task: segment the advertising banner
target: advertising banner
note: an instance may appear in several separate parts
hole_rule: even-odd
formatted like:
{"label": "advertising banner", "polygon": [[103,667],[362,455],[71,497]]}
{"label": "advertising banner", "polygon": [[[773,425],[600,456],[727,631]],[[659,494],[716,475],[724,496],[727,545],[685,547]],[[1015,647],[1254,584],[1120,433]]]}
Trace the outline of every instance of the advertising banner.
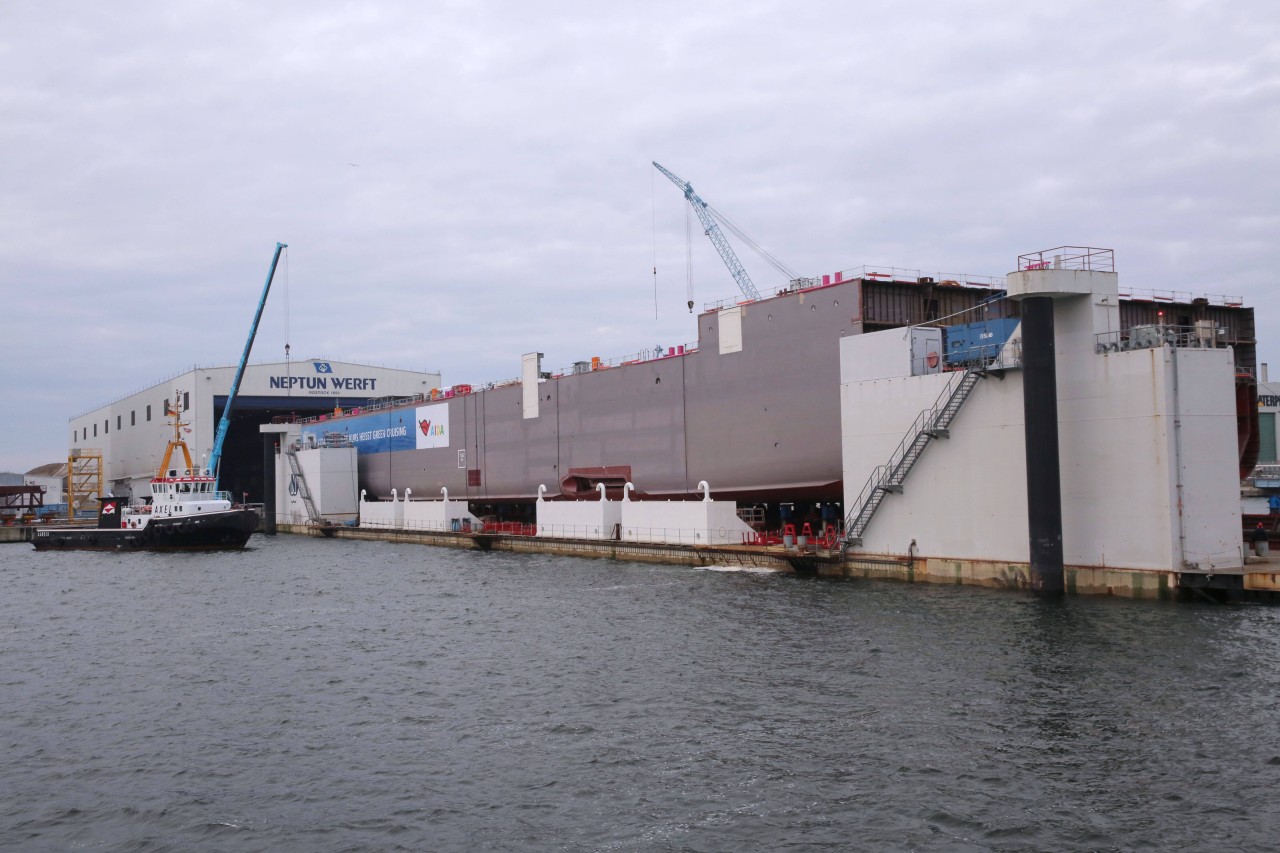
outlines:
{"label": "advertising banner", "polygon": [[415,445],[412,432],[414,428],[409,410],[401,409],[325,422],[320,422],[303,425],[301,432],[304,445],[323,446],[326,434],[337,433],[346,435],[361,454],[414,449]]}
{"label": "advertising banner", "polygon": [[439,403],[408,409],[399,409],[303,425],[301,432],[304,445],[323,446],[327,434],[337,433],[347,436],[360,454],[393,452],[398,451],[449,446],[448,403]]}
{"label": "advertising banner", "polygon": [[415,414],[416,427],[414,431],[417,449],[445,447],[450,445],[448,427],[448,402],[416,407]]}

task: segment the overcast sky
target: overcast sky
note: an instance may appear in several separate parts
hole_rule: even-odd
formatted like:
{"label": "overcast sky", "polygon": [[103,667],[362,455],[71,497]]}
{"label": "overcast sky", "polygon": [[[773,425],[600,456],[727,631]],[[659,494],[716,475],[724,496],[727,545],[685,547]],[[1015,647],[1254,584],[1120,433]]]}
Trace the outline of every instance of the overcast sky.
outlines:
{"label": "overcast sky", "polygon": [[[0,2],[0,302],[7,359],[0,381],[0,470],[20,471],[66,458],[70,418],[191,368],[236,362],[277,240],[289,243],[252,360],[316,357],[443,372],[444,385],[516,377],[521,352],[543,351],[548,369],[697,339],[687,297],[685,201],[650,161],[662,162],[794,270],[809,276],[870,264],[1003,277],[1023,252],[1068,244],[1113,248],[1124,286],[1242,296],[1257,311],[1259,359],[1280,367],[1280,318],[1271,299],[1280,255],[1280,8],[1275,0],[814,2],[771,0],[679,2],[74,2]],[[693,298],[699,307],[739,291],[697,226],[692,247]],[[762,291],[785,282],[739,243],[738,251]]]}

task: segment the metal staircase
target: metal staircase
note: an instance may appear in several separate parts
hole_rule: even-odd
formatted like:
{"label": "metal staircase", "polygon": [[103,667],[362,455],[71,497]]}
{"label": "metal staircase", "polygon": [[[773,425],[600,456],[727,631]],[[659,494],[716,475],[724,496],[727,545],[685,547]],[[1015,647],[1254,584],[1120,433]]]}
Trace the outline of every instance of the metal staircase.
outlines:
{"label": "metal staircase", "polygon": [[321,517],[316,508],[308,487],[299,461],[297,457],[297,449],[295,445],[289,444],[286,450],[286,454],[292,475],[291,489],[296,484],[298,496],[302,498],[307,511],[309,522],[316,523],[320,521]]}
{"label": "metal staircase", "polygon": [[955,372],[933,405],[919,414],[886,464],[876,466],[845,521],[845,534],[841,550],[842,555],[852,545],[860,544],[862,535],[887,494],[893,492],[902,493],[904,481],[933,438],[948,438],[950,425],[980,379],[987,375],[981,368]]}

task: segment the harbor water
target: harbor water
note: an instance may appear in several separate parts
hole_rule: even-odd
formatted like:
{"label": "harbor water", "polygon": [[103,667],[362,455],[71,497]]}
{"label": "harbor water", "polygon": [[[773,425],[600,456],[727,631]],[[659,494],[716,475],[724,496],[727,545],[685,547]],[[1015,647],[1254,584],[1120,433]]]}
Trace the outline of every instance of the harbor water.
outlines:
{"label": "harbor water", "polygon": [[1018,593],[494,553],[282,535],[252,538],[246,552],[194,555],[37,553],[27,545],[0,546],[0,850],[808,851],[813,850],[1275,850],[1280,828],[1280,608],[1088,599],[1043,601]]}

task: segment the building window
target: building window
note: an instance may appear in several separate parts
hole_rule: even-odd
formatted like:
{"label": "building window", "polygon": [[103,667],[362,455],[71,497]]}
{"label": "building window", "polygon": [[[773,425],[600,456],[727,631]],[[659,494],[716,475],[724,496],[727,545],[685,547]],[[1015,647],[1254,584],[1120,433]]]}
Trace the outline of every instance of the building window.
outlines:
{"label": "building window", "polygon": [[118,414],[117,419],[117,430],[120,430],[122,427],[122,416]]}
{"label": "building window", "polygon": [[136,425],[136,410],[131,410],[131,427]]}
{"label": "building window", "polygon": [[184,411],[188,410],[190,407],[189,396],[189,392],[183,392],[183,402],[182,407]]}
{"label": "building window", "polygon": [[146,421],[151,421],[152,414],[151,413],[151,406],[149,403],[146,407],[145,417],[146,415]]}
{"label": "building window", "polygon": [[97,437],[97,429],[96,422],[93,426],[93,433],[94,437]]}
{"label": "building window", "polygon": [[104,419],[104,423],[103,430],[104,435],[109,434],[109,419]]}

